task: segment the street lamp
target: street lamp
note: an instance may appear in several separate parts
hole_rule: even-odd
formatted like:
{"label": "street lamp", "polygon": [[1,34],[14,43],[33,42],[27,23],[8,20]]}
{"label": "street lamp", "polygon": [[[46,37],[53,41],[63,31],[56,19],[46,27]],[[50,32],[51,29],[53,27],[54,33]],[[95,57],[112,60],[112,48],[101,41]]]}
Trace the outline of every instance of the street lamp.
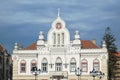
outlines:
{"label": "street lamp", "polygon": [[94,68],[91,72],[90,70],[90,76],[94,77],[93,78],[93,80],[95,80],[95,77],[98,75],[98,71],[94,71],[96,70]]}
{"label": "street lamp", "polygon": [[93,78],[93,80],[95,80],[96,75],[100,80],[106,75],[100,71],[95,71],[95,70],[94,68],[91,72],[90,70],[90,74]]}
{"label": "street lamp", "polygon": [[39,75],[41,70],[39,69],[36,68],[38,67],[33,67],[31,70],[32,74],[35,75],[35,80],[37,80],[37,75]]}
{"label": "street lamp", "polygon": [[79,68],[75,69],[75,75],[78,76],[78,80],[79,80],[79,78],[81,75],[82,74],[82,70],[78,67]]}
{"label": "street lamp", "polygon": [[98,76],[100,80],[106,75],[104,73],[100,71],[101,72],[98,72],[97,76]]}

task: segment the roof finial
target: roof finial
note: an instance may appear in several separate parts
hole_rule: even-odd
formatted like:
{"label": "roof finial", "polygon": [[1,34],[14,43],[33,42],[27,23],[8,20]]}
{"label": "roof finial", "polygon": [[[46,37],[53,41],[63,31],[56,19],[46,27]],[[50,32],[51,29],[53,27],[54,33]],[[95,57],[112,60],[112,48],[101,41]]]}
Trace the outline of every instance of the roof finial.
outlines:
{"label": "roof finial", "polygon": [[58,18],[60,15],[60,8],[58,8]]}

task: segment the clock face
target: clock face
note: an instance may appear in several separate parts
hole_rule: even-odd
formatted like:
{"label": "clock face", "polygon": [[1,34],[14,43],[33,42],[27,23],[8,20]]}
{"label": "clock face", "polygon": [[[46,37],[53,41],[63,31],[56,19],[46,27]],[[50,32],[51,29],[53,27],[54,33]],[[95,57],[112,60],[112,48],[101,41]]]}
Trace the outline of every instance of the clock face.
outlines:
{"label": "clock face", "polygon": [[56,29],[61,29],[62,27],[61,23],[57,23],[56,25]]}

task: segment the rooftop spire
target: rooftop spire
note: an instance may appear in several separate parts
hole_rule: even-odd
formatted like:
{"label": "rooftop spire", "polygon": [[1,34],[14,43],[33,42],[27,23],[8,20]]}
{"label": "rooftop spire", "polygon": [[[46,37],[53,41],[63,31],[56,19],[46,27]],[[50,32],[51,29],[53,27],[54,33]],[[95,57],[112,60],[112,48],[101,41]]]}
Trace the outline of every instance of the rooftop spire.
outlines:
{"label": "rooftop spire", "polygon": [[58,18],[60,15],[60,8],[58,8]]}

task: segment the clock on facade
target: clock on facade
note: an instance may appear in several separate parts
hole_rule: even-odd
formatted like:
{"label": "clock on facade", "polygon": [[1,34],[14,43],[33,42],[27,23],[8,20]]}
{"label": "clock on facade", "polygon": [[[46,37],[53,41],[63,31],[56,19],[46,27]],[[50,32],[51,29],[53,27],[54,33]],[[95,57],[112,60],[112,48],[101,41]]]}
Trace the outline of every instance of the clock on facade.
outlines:
{"label": "clock on facade", "polygon": [[61,29],[62,27],[61,23],[57,23],[56,25],[56,29]]}

